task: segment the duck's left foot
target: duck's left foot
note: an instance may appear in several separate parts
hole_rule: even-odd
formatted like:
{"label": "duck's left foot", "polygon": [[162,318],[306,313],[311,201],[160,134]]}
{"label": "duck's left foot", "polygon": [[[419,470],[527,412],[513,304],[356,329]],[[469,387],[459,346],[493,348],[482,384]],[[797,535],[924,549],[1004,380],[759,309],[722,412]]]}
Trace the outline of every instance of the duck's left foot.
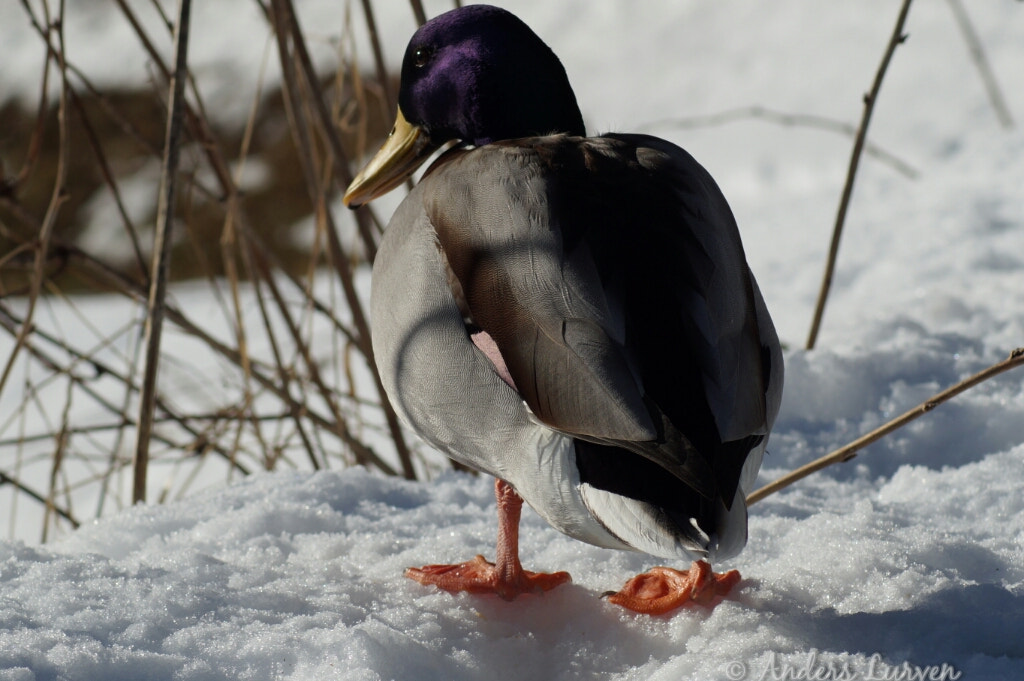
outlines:
{"label": "duck's left foot", "polygon": [[726,595],[741,579],[739,572],[733,569],[725,573],[714,573],[706,561],[695,561],[689,570],[681,571],[665,567],[654,567],[649,572],[634,577],[618,592],[609,597],[610,602],[639,613],[659,615],[693,603],[713,607],[715,598]]}
{"label": "duck's left foot", "polygon": [[509,575],[479,554],[473,560],[454,565],[428,565],[421,568],[407,568],[405,576],[425,585],[433,585],[450,592],[458,592],[462,591],[478,594],[493,593],[510,602],[522,593],[539,593],[550,590],[572,580],[567,572],[545,573],[537,573],[521,569],[513,569]]}

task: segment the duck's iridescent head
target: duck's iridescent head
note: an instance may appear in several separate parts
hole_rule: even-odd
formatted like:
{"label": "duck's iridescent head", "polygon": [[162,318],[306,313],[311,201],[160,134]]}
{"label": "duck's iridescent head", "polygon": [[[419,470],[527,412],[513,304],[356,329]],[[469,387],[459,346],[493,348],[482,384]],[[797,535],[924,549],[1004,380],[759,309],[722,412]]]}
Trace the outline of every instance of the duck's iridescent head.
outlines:
{"label": "duck's iridescent head", "polygon": [[411,175],[433,151],[451,141],[478,146],[501,140],[557,133],[585,134],[582,118],[563,66],[553,52],[527,25],[506,10],[485,5],[471,5],[441,15],[423,25],[411,38],[403,62],[396,125],[380,150],[349,187],[344,199],[346,205],[358,206],[392,189]]}

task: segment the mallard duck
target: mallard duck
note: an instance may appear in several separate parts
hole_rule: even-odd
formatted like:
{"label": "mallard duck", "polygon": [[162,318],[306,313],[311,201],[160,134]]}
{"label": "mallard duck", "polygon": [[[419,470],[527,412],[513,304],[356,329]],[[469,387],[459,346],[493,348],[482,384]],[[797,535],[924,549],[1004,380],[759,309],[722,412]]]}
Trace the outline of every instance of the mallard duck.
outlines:
{"label": "mallard duck", "polygon": [[524,571],[518,558],[518,526],[523,499],[556,530],[594,545],[693,561],[687,571],[661,567],[632,579],[609,600],[639,612],[661,613],[691,602],[712,602],[739,581],[738,573],[713,574],[708,562],[736,555],[747,542],[745,491],[753,484],[780,401],[784,365],[776,332],[746,259],[731,209],[710,174],[687,153],[666,140],[636,133],[588,136],[565,70],[551,49],[520,19],[500,8],[476,4],[442,14],[415,32],[404,55],[396,124],[381,149],[350,185],[343,201],[354,208],[400,185],[432,154],[447,145],[391,217],[372,268],[372,345],[386,391],[401,418],[430,443],[465,465],[494,476],[499,523],[496,559],[408,569],[407,577],[451,591],[491,592],[509,600],[522,593],[546,591],[570,580],[569,574]]}

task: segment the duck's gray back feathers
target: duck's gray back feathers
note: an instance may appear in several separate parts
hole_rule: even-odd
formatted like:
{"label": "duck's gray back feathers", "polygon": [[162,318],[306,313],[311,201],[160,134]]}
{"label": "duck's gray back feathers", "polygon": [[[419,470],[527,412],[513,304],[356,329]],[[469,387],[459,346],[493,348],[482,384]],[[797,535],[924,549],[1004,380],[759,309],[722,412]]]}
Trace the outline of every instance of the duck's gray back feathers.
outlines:
{"label": "duck's gray back feathers", "polygon": [[[712,178],[686,152],[660,139],[634,135],[581,138],[558,135],[509,141],[448,153],[430,169],[393,218],[375,268],[373,314],[375,351],[395,378],[388,392],[421,433],[468,464],[508,479],[535,508],[544,490],[525,490],[526,483],[506,476],[524,466],[507,459],[532,455],[515,449],[531,438],[531,428],[545,428],[571,438],[579,484],[652,508],[692,544],[722,542],[728,518],[732,544],[745,542],[745,510],[734,508],[742,472],[751,452],[758,460],[778,408],[782,365],[777,338],[745,259],[732,214]],[[502,381],[468,338],[478,328],[495,340],[517,390]],[[410,336],[435,325],[439,327],[410,351]],[[445,375],[453,389],[439,393],[431,371]],[[480,440],[494,435],[513,437],[489,448]],[[384,277],[379,272],[391,266],[403,270]],[[701,525],[691,533],[689,517]]]}

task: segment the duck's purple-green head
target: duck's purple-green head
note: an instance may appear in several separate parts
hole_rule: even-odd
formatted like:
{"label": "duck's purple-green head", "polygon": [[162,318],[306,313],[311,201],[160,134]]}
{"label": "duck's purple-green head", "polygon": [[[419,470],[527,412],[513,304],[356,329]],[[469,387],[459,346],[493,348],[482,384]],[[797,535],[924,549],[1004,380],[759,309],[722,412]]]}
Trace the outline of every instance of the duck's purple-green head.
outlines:
{"label": "duck's purple-green head", "polygon": [[553,52],[524,22],[505,10],[485,5],[473,5],[446,13],[427,23],[414,34],[405,53],[401,76],[400,109],[410,123],[424,127],[430,136],[439,141],[458,139],[473,145],[481,145],[500,140],[562,132],[583,135],[582,118],[563,67]]}
{"label": "duck's purple-green head", "polygon": [[406,50],[402,68],[398,111],[395,126],[379,152],[349,186],[344,199],[346,205],[357,206],[383,194],[404,181],[436,149],[451,141],[478,146],[501,140],[557,133],[585,134],[582,118],[565,71],[554,52],[524,23],[506,10],[486,5],[470,5],[441,15],[423,25],[413,36]]}

